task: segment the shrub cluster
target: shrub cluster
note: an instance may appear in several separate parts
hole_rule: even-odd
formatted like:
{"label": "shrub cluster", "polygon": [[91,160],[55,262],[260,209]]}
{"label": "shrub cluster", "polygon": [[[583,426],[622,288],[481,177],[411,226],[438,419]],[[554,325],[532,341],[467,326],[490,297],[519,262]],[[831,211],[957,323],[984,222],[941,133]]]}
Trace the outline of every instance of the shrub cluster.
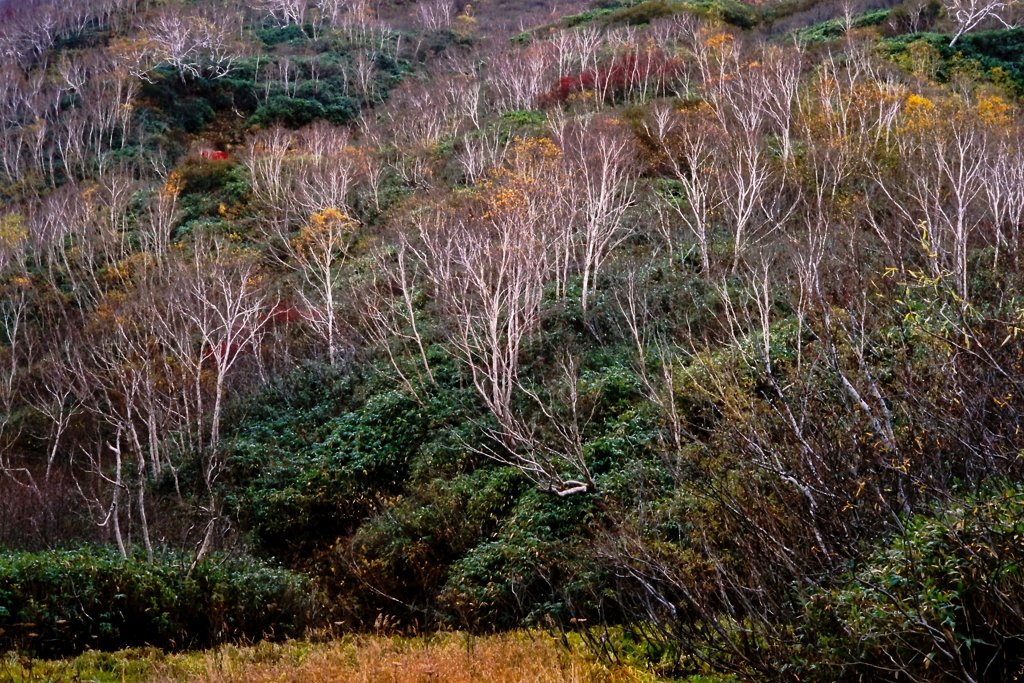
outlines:
{"label": "shrub cluster", "polygon": [[[1020,567],[1024,556],[1024,486],[1015,484],[971,495],[928,513],[915,515],[906,521],[903,531],[866,557],[835,589],[816,592],[806,605],[808,621],[803,633],[811,650],[829,655],[837,678],[844,672],[851,678],[903,671],[918,679],[983,680],[1011,680],[1024,658],[1024,581]],[[856,667],[843,666],[849,662],[859,662]]]}
{"label": "shrub cluster", "polygon": [[211,556],[192,567],[186,556],[170,556],[152,564],[135,557],[123,558],[112,548],[86,547],[74,550],[33,553],[8,551],[0,554],[0,650],[19,649],[49,656],[73,653],[86,649],[105,649],[149,645],[167,649],[208,646],[229,640],[300,635],[317,614],[318,599],[311,583],[300,575],[255,560]]}

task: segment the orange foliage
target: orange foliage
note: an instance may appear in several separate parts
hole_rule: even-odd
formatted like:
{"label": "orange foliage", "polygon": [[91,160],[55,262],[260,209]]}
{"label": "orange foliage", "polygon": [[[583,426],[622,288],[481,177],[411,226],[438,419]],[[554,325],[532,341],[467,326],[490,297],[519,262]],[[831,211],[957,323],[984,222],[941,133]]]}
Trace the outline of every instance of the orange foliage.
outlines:
{"label": "orange foliage", "polygon": [[340,246],[343,238],[353,233],[357,227],[355,221],[342,211],[336,208],[328,208],[322,211],[312,214],[307,225],[302,228],[296,241],[296,246],[299,250],[326,246],[331,249]]}
{"label": "orange foliage", "polygon": [[985,123],[996,127],[1007,126],[1011,121],[1011,117],[1013,113],[1013,107],[998,96],[993,95],[980,98],[977,104],[977,111],[979,118]]}
{"label": "orange foliage", "polygon": [[529,138],[524,140],[518,139],[510,154],[507,166],[493,170],[490,178],[479,185],[480,192],[478,196],[485,204],[486,210],[481,218],[494,220],[505,219],[524,219],[535,214],[539,204],[546,202],[550,205],[554,203],[554,196],[560,187],[559,180],[562,152],[549,138]]}

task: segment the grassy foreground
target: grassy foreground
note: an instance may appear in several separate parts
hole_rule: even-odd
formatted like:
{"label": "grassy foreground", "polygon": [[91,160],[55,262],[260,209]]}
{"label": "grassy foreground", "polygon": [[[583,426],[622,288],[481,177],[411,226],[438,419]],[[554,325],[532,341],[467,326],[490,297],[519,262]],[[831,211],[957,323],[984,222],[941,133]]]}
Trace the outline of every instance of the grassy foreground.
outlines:
{"label": "grassy foreground", "polygon": [[349,637],[324,643],[292,641],[281,644],[263,643],[249,647],[227,646],[212,650],[168,655],[154,648],[129,649],[114,653],[90,652],[73,659],[54,661],[32,660],[9,653],[0,664],[0,683],[55,682],[161,682],[192,681],[216,683],[304,682],[389,683],[467,682],[518,683],[635,683],[655,680],[651,674],[632,666],[605,666],[580,650],[570,652],[548,633],[518,632],[478,638],[456,633],[412,638],[371,636]]}

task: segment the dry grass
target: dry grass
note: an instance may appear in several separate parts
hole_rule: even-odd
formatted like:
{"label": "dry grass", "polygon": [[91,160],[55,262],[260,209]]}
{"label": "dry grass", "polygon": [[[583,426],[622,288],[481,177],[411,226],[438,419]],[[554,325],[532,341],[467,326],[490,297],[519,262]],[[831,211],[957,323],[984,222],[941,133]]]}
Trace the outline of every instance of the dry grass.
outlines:
{"label": "dry grass", "polygon": [[262,643],[252,646],[226,646],[212,650],[167,654],[155,648],[140,648],[111,653],[91,651],[68,660],[35,660],[12,653],[0,654],[0,683],[392,683],[654,683],[656,678],[643,669],[628,666],[606,667],[578,647],[570,651],[549,633],[532,631],[480,637],[451,633],[419,637],[349,636],[328,642],[292,641],[278,644]]}
{"label": "dry grass", "polygon": [[295,643],[280,645],[265,644],[246,648],[229,647],[184,658],[168,658],[156,667],[151,679],[160,683],[187,681],[210,683],[438,683],[628,683],[652,680],[645,672],[625,667],[609,668],[580,653],[570,653],[548,634],[522,632],[481,638],[460,634],[443,634],[426,638],[358,637],[322,644]]}

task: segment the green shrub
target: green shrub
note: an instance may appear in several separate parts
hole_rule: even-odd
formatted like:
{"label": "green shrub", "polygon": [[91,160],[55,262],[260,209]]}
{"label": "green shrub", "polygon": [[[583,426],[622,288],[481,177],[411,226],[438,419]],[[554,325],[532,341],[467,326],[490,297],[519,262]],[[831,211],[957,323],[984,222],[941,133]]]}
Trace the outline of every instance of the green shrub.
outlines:
{"label": "green shrub", "polygon": [[717,20],[742,29],[750,29],[757,25],[761,18],[756,9],[748,4],[734,0],[697,0],[686,4],[697,16],[711,20]]}
{"label": "green shrub", "polygon": [[231,504],[262,550],[290,561],[310,558],[313,547],[332,543],[337,537],[350,534],[386,498],[404,491],[411,461],[426,438],[430,417],[418,403],[398,391],[381,391],[343,414],[309,426],[316,431],[304,434],[296,430],[305,420],[300,410],[279,416],[276,420],[253,422],[237,442],[231,464],[232,489],[228,494]]}
{"label": "green shrub", "polygon": [[678,5],[671,5],[663,0],[648,0],[637,5],[616,10],[606,17],[609,24],[622,23],[633,26],[648,25],[653,19],[671,16],[681,9]]}
{"label": "green shrub", "polygon": [[35,553],[0,552],[0,650],[18,648],[44,655],[60,655],[88,649],[111,649],[147,645],[168,649],[208,646],[229,640],[299,635],[314,617],[317,609],[314,587],[300,575],[250,559],[210,556],[189,572],[191,562],[183,556],[165,558],[151,565],[137,557],[123,558],[112,548],[87,547],[76,550]]}
{"label": "green shrub", "polygon": [[260,107],[248,122],[248,126],[265,125],[269,123],[278,122],[288,127],[295,128],[301,127],[326,116],[326,110],[320,102],[311,99],[287,97],[278,95],[270,98],[267,104]]}
{"label": "green shrub", "polygon": [[1010,680],[1024,665],[1024,577],[1021,566],[1024,556],[1024,485],[1017,484],[994,491],[984,491],[929,514],[918,514],[906,521],[903,531],[860,563],[835,590],[817,592],[807,603],[808,619],[804,634],[810,650],[829,654],[837,672],[844,668],[851,677],[876,673],[880,664],[892,672],[908,674],[910,680],[963,680],[964,673],[974,680]]}
{"label": "green shrub", "polygon": [[268,47],[273,47],[282,43],[288,43],[292,45],[300,45],[308,42],[308,38],[301,27],[296,24],[288,24],[284,26],[274,26],[255,30],[256,36]]}
{"label": "green shrub", "polygon": [[907,50],[912,44],[923,42],[932,47],[938,54],[940,61],[937,74],[939,80],[947,81],[970,62],[978,69],[977,77],[985,77],[1000,85],[1008,85],[1017,90],[1024,89],[1024,28],[1013,28],[965,34],[952,48],[948,45],[952,37],[946,34],[922,33],[903,36],[885,41],[883,46],[890,58],[899,63],[906,61]]}
{"label": "green shrub", "polygon": [[441,597],[444,607],[457,626],[473,629],[499,629],[548,623],[548,619],[554,619],[567,629],[571,618],[596,614],[593,600],[608,583],[607,568],[588,560],[587,540],[595,512],[595,498],[589,494],[560,499],[530,487],[520,496],[516,506],[502,521],[501,528],[453,564]]}
{"label": "green shrub", "polygon": [[182,188],[182,194],[205,193],[219,190],[233,179],[235,165],[230,159],[208,159],[197,156],[186,158],[177,171],[181,174]]}
{"label": "green shrub", "polygon": [[[847,22],[841,18],[836,18],[795,31],[795,35],[804,41],[813,43],[820,42],[829,42],[843,37],[847,30]],[[862,28],[884,24],[889,18],[890,10],[876,10],[852,16],[850,23],[851,28]]]}
{"label": "green shrub", "polygon": [[347,549],[348,557],[355,566],[361,583],[372,585],[375,590],[358,597],[368,617],[383,611],[398,617],[393,601],[378,599],[383,594],[396,598],[409,608],[409,617],[424,613],[429,620],[437,609],[437,596],[447,579],[453,563],[497,532],[500,519],[506,517],[527,484],[512,468],[480,468],[449,481],[437,479],[417,487],[407,496],[397,499],[391,507],[370,517],[359,527]]}
{"label": "green shrub", "polygon": [[596,20],[606,18],[615,10],[609,6],[585,11],[580,13],[564,17],[560,20],[560,24],[567,28],[574,28]]}
{"label": "green shrub", "polygon": [[156,70],[151,81],[143,83],[139,93],[142,101],[154,108],[172,129],[176,128],[188,133],[199,133],[216,117],[214,103],[207,95],[214,95],[213,89],[206,87],[207,82],[196,82],[184,83],[177,70],[162,68]]}
{"label": "green shrub", "polygon": [[502,115],[503,119],[518,127],[534,127],[543,125],[546,120],[546,115],[543,111],[521,110],[508,111]]}
{"label": "green shrub", "polygon": [[355,117],[359,112],[359,102],[352,97],[330,97],[326,105],[321,101],[324,97],[317,98],[291,97],[275,94],[265,105],[261,106],[247,122],[249,126],[264,125],[276,122],[291,128],[299,128],[321,118],[336,124],[344,123]]}

